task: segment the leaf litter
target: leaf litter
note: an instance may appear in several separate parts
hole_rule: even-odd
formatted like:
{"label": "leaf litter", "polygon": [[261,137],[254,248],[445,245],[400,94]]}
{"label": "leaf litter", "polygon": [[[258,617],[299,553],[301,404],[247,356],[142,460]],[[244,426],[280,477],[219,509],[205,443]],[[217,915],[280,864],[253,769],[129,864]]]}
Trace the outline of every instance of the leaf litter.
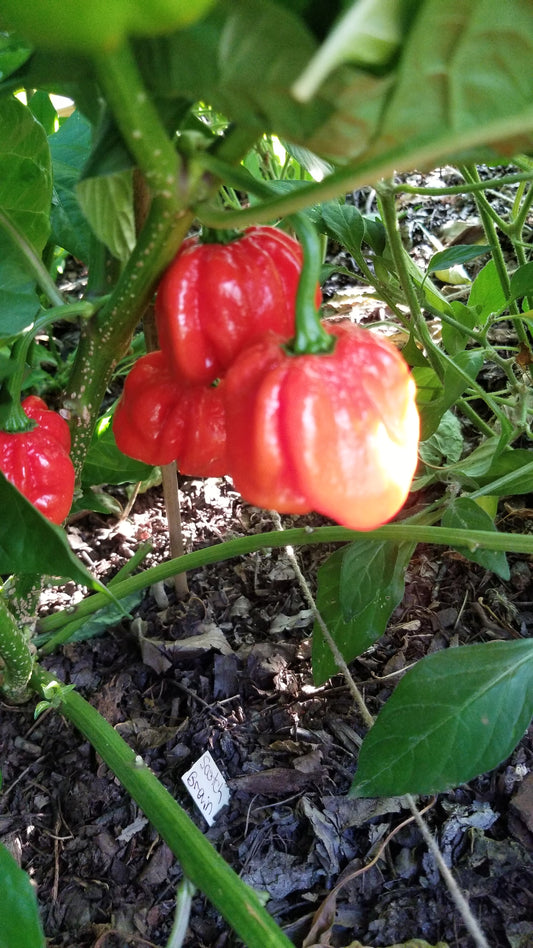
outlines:
{"label": "leaf litter", "polygon": [[[254,556],[196,570],[190,577],[191,600],[177,603],[172,586],[144,598],[133,621],[123,620],[97,638],[67,646],[47,660],[47,666],[80,689],[145,759],[228,861],[251,884],[267,894],[269,909],[295,944],[384,946],[408,943],[415,935],[430,945],[469,946],[469,941],[415,825],[402,825],[408,815],[403,800],[353,800],[346,797],[364,730],[339,675],[317,689],[310,674],[310,614],[282,551],[266,550]],[[19,841],[22,863],[35,880],[50,948],[91,948],[108,931],[105,948],[141,941],[164,945],[172,924],[175,891],[182,872],[162,842],[89,747],[59,716],[51,714],[33,723],[31,707],[2,713],[0,735],[4,749],[4,793],[0,802],[1,839]],[[533,867],[532,805],[528,779],[533,755],[531,736],[526,736],[511,758],[495,771],[440,797],[425,818],[493,945],[515,948],[533,937],[530,908]],[[475,564],[420,546],[409,565],[405,595],[383,637],[351,667],[375,714],[397,679],[383,674],[399,657],[406,666],[433,649],[475,640],[487,631],[475,606],[492,588],[512,599],[515,628],[533,596],[521,570],[519,593]],[[227,482],[184,481],[182,489],[187,546],[197,548],[227,535],[273,528],[268,513],[243,506]],[[91,515],[75,527],[90,548],[97,573],[104,580],[124,562],[124,534],[130,533],[129,544],[150,533],[157,559],[168,555],[159,491],[139,498],[128,523],[119,528]],[[180,786],[181,775],[208,748],[231,787],[230,803],[209,831]],[[233,945],[228,927],[201,895],[194,897],[187,947]],[[312,585],[325,553],[310,546],[297,554]],[[319,918],[320,941],[305,942]],[[374,865],[370,865],[376,850],[397,829]],[[67,591],[56,589],[59,608]],[[466,595],[467,602],[460,612],[456,603]]]}

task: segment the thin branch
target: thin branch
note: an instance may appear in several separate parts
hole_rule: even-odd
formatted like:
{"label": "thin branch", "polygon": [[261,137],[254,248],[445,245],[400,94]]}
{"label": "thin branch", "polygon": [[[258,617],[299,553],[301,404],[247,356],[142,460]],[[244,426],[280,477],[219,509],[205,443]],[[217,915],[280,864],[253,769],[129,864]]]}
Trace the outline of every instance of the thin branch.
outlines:
{"label": "thin branch", "polygon": [[465,926],[476,944],[477,948],[491,948],[488,943],[467,901],[464,897],[447,865],[437,844],[418,810],[413,797],[408,794],[406,799],[428,848],[435,860],[443,880],[447,887],[451,897],[464,922]]}
{"label": "thin branch", "polygon": [[[318,609],[309,585],[300,567],[292,546],[288,546],[285,551],[290,560],[302,591],[309,606],[333,655],[336,665],[344,677],[350,692],[360,712],[365,724],[369,727],[373,726],[374,720],[367,707],[363,697],[356,684],[351,674],[347,664]],[[279,531],[283,529],[280,515],[275,511],[271,511],[272,517]]]}
{"label": "thin branch", "polygon": [[26,260],[28,272],[32,275],[42,291],[54,306],[61,306],[64,302],[46,268],[32,246],[4,212],[0,212],[0,225],[9,236]]}

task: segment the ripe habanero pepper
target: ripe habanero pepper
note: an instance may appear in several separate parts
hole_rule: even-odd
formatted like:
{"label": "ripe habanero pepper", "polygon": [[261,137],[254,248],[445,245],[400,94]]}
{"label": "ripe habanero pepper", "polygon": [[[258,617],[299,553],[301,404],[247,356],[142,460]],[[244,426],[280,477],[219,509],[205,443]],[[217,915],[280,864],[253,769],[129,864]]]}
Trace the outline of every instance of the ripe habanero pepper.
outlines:
{"label": "ripe habanero pepper", "polygon": [[389,342],[350,323],[324,327],[337,339],[332,351],[318,354],[291,355],[283,348],[283,340],[270,333],[246,348],[234,362],[225,379],[228,469],[237,490],[252,504],[281,512],[302,513],[314,510],[355,530],[370,530],[391,519],[405,502],[416,466],[419,422],[415,401],[415,386],[404,359]]}
{"label": "ripe habanero pepper", "polygon": [[60,524],[68,514],[72,504],[75,482],[75,472],[69,453],[71,444],[70,431],[67,422],[57,413],[48,409],[46,403],[38,396],[27,396],[21,406],[27,416],[36,422],[36,427],[27,431],[10,432],[0,431],[0,469],[8,480],[52,523]]}
{"label": "ripe habanero pepper", "polygon": [[204,385],[189,386],[181,382],[161,351],[157,350],[139,358],[126,378],[123,392],[113,416],[113,430],[117,445],[124,454],[151,465],[165,465],[175,460],[181,473],[198,477],[220,476],[226,473],[225,446],[225,411],[222,393],[222,383],[216,387]]}
{"label": "ripe habanero pepper", "polygon": [[[241,236],[228,243],[201,243],[196,237],[186,239],[161,280],[156,297],[155,312],[160,347],[184,379],[192,383],[208,383],[223,375],[241,349],[269,329],[288,339],[293,336],[295,328],[295,300],[302,264],[302,251],[299,243],[281,230],[267,225],[247,228]],[[321,300],[320,289],[317,284],[315,299],[317,307]]]}

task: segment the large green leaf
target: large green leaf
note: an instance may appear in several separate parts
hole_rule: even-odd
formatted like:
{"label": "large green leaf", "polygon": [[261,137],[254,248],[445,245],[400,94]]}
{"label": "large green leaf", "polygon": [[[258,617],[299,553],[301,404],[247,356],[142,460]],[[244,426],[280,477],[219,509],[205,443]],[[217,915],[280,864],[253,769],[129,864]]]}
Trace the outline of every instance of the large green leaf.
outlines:
{"label": "large green leaf", "polygon": [[453,648],[427,656],[405,675],[383,708],[361,746],[357,773],[350,792],[354,796],[389,796],[407,793],[424,794],[440,792],[463,783],[495,767],[510,754],[526,730],[533,711],[533,641],[492,642]]}
{"label": "large green leaf", "polygon": [[22,870],[6,847],[0,842],[0,948],[45,948],[46,944],[40,921],[35,891],[26,872]]}
{"label": "large green leaf", "polygon": [[[318,610],[343,657],[348,663],[362,653],[384,633],[391,614],[402,598],[405,584],[405,571],[414,549],[413,544],[397,544],[362,538],[334,553],[319,570],[317,600]],[[314,623],[312,652],[313,675],[316,685],[322,684],[338,670],[334,658],[318,623]]]}
{"label": "large green leaf", "polygon": [[[413,153],[427,153],[427,161],[434,165],[439,151],[450,156],[480,145],[517,149],[531,144],[533,124],[533,72],[530,67],[533,51],[533,8],[529,0],[516,0],[511,4],[503,4],[498,0],[464,0],[459,4],[454,0],[421,0],[418,14],[403,46],[393,90],[388,96],[379,132],[364,158],[377,157],[398,146],[410,165]],[[313,140],[308,146],[321,153]]]}
{"label": "large green leaf", "polygon": [[221,0],[202,23],[169,36],[142,42],[137,45],[137,57],[147,84],[158,96],[172,98],[184,96],[193,102],[200,100],[205,101],[220,113],[262,132],[270,130],[282,135],[288,130],[287,140],[305,145],[305,135],[326,119],[330,109],[327,103],[315,102],[303,108],[289,93],[291,85],[316,50],[318,44],[303,22],[290,11],[269,0]]}
{"label": "large green leaf", "polygon": [[0,99],[0,258],[2,269],[0,284],[0,337],[15,336],[31,323],[39,307],[34,281],[28,274],[24,253],[20,245],[24,245],[28,252],[40,256],[49,234],[49,218],[52,187],[49,146],[44,130],[27,108],[15,98]]}
{"label": "large green leaf", "polygon": [[87,220],[78,202],[75,190],[83,168],[88,159],[91,147],[91,125],[77,109],[49,139],[53,170],[53,201],[51,219],[54,241],[79,260],[88,262],[91,231]]}
{"label": "large green leaf", "polygon": [[12,573],[23,574],[27,573],[58,577],[67,577],[89,588],[102,591],[102,584],[94,578],[69,547],[65,533],[61,528],[50,523],[0,472],[0,508],[2,512],[0,519],[0,574],[7,575]]}

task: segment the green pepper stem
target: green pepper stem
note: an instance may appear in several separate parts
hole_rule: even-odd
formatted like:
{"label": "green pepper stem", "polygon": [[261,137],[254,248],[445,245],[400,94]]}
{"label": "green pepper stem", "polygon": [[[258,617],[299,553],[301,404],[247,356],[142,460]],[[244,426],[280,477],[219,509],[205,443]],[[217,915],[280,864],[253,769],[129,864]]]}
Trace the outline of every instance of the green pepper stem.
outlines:
{"label": "green pepper stem", "polygon": [[[296,298],[296,335],[289,348],[292,354],[316,354],[330,352],[335,344],[334,338],[324,329],[314,302],[317,284],[319,280],[322,257],[321,239],[309,217],[304,212],[291,214],[286,220],[294,230],[302,246],[303,254],[303,263]],[[223,179],[225,183],[253,194],[265,199],[271,198],[275,192],[267,182],[257,180],[244,169],[230,166],[211,154],[199,156],[199,159],[210,171]]]}
{"label": "green pepper stem", "polygon": [[326,331],[320,320],[319,314],[314,302],[322,259],[322,251],[320,238],[313,224],[305,214],[294,214],[288,220],[301,242],[303,254],[303,263],[296,296],[296,334],[290,346],[290,350],[294,355],[327,353],[331,351],[335,342],[334,337]]}

